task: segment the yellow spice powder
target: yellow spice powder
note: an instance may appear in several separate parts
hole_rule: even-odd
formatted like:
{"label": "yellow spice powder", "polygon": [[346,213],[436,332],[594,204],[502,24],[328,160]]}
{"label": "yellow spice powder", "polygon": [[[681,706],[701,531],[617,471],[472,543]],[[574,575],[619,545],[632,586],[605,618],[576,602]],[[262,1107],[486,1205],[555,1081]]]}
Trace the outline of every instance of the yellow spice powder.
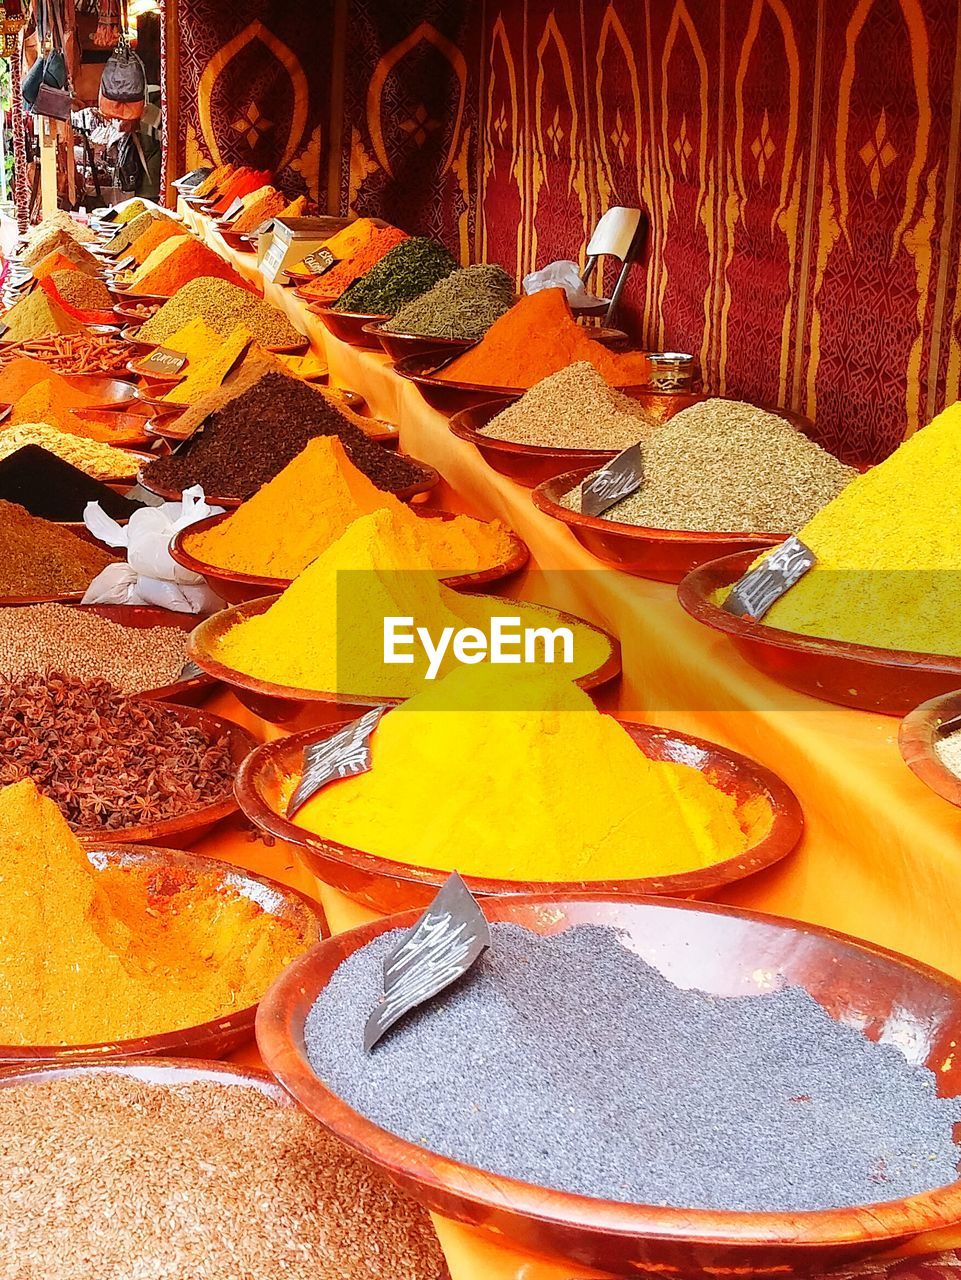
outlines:
{"label": "yellow spice powder", "polygon": [[241,358],[251,342],[251,334],[242,326],[237,326],[228,337],[221,339],[218,347],[202,361],[193,365],[188,364],[186,376],[183,381],[175,385],[161,398],[172,403],[191,404],[197,398],[220,386],[228,374]]}
{"label": "yellow spice powder", "polygon": [[[328,839],[395,860],[482,877],[528,881],[627,879],[684,872],[737,856],[769,830],[773,816],[767,803],[742,807],[693,766],[648,760],[614,718],[600,713],[585,693],[550,669],[531,671],[499,666],[463,667],[387,714],[379,722],[371,738],[372,770],[326,786],[295,815],[296,824]],[[491,815],[510,815],[510,821],[491,821]],[[290,795],[298,779],[290,779],[285,792]]]}
{"label": "yellow spice powder", "polygon": [[186,356],[189,365],[199,363],[206,359],[219,348],[223,340],[223,336],[208,326],[201,317],[197,316],[184,325],[163,342],[163,346]]}

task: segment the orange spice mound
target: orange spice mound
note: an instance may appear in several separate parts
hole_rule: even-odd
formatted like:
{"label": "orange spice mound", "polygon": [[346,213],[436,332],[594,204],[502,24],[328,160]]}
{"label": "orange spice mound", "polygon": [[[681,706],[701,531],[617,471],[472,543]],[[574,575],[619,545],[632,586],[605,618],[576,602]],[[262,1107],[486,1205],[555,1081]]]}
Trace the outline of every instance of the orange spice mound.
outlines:
{"label": "orange spice mound", "polygon": [[142,265],[151,252],[159,245],[172,236],[185,237],[187,233],[180,224],[169,218],[157,218],[149,226],[128,248],[127,255],[134,257],[134,264],[138,266]]}
{"label": "orange spice mound", "polygon": [[337,299],[351,284],[374,266],[392,249],[409,238],[406,233],[394,227],[373,228],[368,238],[349,256],[341,260],[330,271],[305,285],[302,291],[304,295],[321,301]]}
{"label": "orange spice mound", "polygon": [[[0,427],[0,433],[4,426],[15,426],[21,423],[45,423],[69,434],[102,441],[111,439],[109,431],[98,424],[73,414],[71,410],[88,408],[97,403],[96,399],[76,390],[59,375],[47,369],[48,376],[42,381],[37,381],[17,399],[10,416]],[[12,366],[8,366],[0,378],[0,385],[3,378]]]}
{"label": "orange spice mound", "polygon": [[195,237],[180,237],[172,250],[155,269],[148,272],[136,281],[135,289],[139,293],[172,296],[182,285],[201,277],[213,277],[226,280],[244,288],[247,284],[231,266]]}
{"label": "orange spice mound", "polygon": [[56,271],[65,270],[76,270],[92,276],[97,275],[97,266],[86,263],[78,263],[66,254],[58,250],[53,250],[44,257],[32,270],[34,278],[41,281]]}
{"label": "orange spice mound", "polygon": [[590,336],[590,331],[575,321],[564,291],[558,287],[524,296],[494,323],[480,342],[455,360],[436,376],[443,380],[461,381],[486,386],[528,388],[574,363],[586,361],[592,364],[611,386],[643,385],[649,378],[649,360],[643,352],[614,353]]}
{"label": "orange spice mound", "polygon": [[[15,415],[19,407],[17,403],[27,393],[39,384],[48,383],[66,408],[89,406],[96,402],[94,398],[76,389],[61,376],[42,361],[26,357],[20,357],[9,362],[0,372],[0,403],[13,404]],[[20,421],[36,421],[41,419],[24,419]]]}

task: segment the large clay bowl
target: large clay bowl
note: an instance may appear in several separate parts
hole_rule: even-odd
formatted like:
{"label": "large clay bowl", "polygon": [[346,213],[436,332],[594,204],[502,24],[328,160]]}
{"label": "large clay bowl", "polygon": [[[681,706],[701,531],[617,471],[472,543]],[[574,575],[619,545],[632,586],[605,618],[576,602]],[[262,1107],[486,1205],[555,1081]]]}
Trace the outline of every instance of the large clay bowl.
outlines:
{"label": "large clay bowl", "polygon": [[94,409],[69,410],[81,423],[85,421],[99,426],[103,431],[105,442],[115,447],[129,448],[149,444],[149,439],[146,428],[148,420],[143,413],[134,410]]}
{"label": "large clay bowl", "polygon": [[[427,494],[439,484],[440,476],[436,469],[415,459],[411,459],[428,474],[425,479],[395,492],[394,496],[403,501],[409,501]],[[140,473],[138,480],[145,488],[168,501],[181,501],[182,490],[166,487],[145,477],[145,473]],[[208,495],[206,497],[208,504],[233,509],[246,499],[235,495]]]}
{"label": "large clay bowl", "polygon": [[[201,669],[228,685],[241,703],[257,716],[292,733],[306,730],[356,717],[358,708],[398,705],[404,698],[300,689],[277,684],[239,672],[223,664],[215,655],[220,640],[233,625],[266,611],[278,597],[273,595],[232,606],[209,617],[199,624],[191,634],[188,650],[189,656]],[[620,645],[613,636],[583,619],[557,610],[545,610],[553,623],[587,628],[604,637],[608,645],[608,657],[598,668],[575,681],[581,688],[591,691],[612,680],[621,672]],[[525,607],[538,607],[524,601]]]}
{"label": "large clay bowl", "polygon": [[498,439],[480,430],[515,400],[503,396],[455,413],[448,422],[452,434],[475,447],[489,467],[525,486],[532,487],[559,474],[579,467],[592,471],[614,458],[619,450],[563,448],[531,445]]}
{"label": "large clay bowl", "polygon": [[[92,1058],[123,1059],[144,1057],[217,1059],[232,1053],[252,1039],[257,1005],[252,1005],[203,1024],[149,1036],[84,1045],[20,1046],[0,1045],[0,1065],[24,1065],[43,1062],[64,1065]],[[294,890],[215,859],[172,849],[103,841],[85,846],[88,859],[97,870],[109,865],[145,865],[159,869],[192,872],[199,876],[213,874],[268,913],[288,921],[309,948],[321,940],[327,928],[320,907]],[[9,1078],[2,1072],[0,1078],[5,1084]]]}
{"label": "large clay bowl", "polygon": [[728,613],[713,601],[714,594],[738,581],[756,557],[754,552],[742,552],[709,562],[692,571],[678,586],[678,599],[686,611],[699,622],[728,636],[740,654],[754,667],[789,688],[832,703],[883,714],[903,716],[923,701],[951,691],[961,685],[961,657],[891,650],[792,633]]}
{"label": "large clay bowl", "polygon": [[902,756],[908,766],[931,790],[954,806],[961,807],[961,779],[942,762],[936,751],[938,740],[961,728],[961,690],[957,690],[932,698],[916,707],[905,716],[899,730],[899,745]]}
{"label": "large clay bowl", "polygon": [[114,313],[117,318],[125,327],[122,332],[126,337],[129,330],[134,332],[160,309],[161,303],[149,304],[138,304],[132,301],[126,301],[115,304]]}
{"label": "large clay bowl", "polygon": [[393,362],[393,367],[396,373],[415,385],[430,406],[445,414],[452,414],[460,410],[477,406],[493,399],[501,399],[508,403],[520,398],[525,389],[490,386],[442,379],[436,376],[440,369],[454,358],[449,351],[435,346],[419,354],[406,356]]}
{"label": "large clay bowl", "polygon": [[533,490],[532,499],[538,510],[567,525],[581,544],[606,564],[638,576],[677,584],[691,570],[708,561],[746,549],[758,550],[780,544],[788,535],[784,533],[716,533],[704,531],[665,530],[632,525],[576,512],[563,505],[560,499],[587,478],[595,468],[573,471],[543,481]]}
{"label": "large clay bowl", "polygon": [[335,338],[349,345],[372,350],[380,350],[380,343],[377,337],[367,331],[368,326],[381,323],[388,318],[385,314],[357,313],[335,310],[329,304],[312,307],[313,312],[319,317],[326,328]]}
{"label": "large clay bowl", "polygon": [[383,320],[367,323],[364,332],[375,341],[393,361],[400,361],[408,356],[421,355],[427,352],[438,352],[445,351],[451,356],[459,354],[475,344],[473,339],[446,338],[391,331],[385,328]]}
{"label": "large clay bowl", "polygon": [[236,252],[255,253],[257,249],[256,240],[248,233],[238,232],[225,227],[217,230],[226,245]]}
{"label": "large clay bowl", "polygon": [[[464,876],[474,896],[495,897],[535,892],[560,897],[596,892],[611,896],[664,895],[675,897],[700,897],[771,866],[792,852],[801,836],[803,819],[799,803],[787,785],[772,772],[744,756],[707,741],[677,732],[621,721],[623,727],[647,758],[689,765],[708,775],[713,783],[741,803],[758,798],[765,800],[774,817],[770,830],[742,854],[701,869],[659,877],[646,876],[620,880],[564,882],[527,882]],[[283,782],[302,771],[304,750],[311,744],[325,740],[342,725],[332,725],[274,741],[257,748],[240,767],[235,786],[244,814],[262,830],[296,847],[298,855],[313,875],[371,909],[387,914],[428,905],[450,874],[409,862],[399,862],[342,844],[306,830],[286,817],[282,797]]]}
{"label": "large clay bowl", "polygon": [[[623,1204],[539,1188],[450,1160],[390,1134],[351,1109],[315,1076],[306,1057],[303,1028],[310,1008],[344,959],[385,931],[413,926],[418,910],[380,919],[327,941],[289,967],[261,1003],[257,1021],[258,1046],[268,1068],[312,1115],[428,1208],[444,1216],[492,1231],[509,1243],[615,1274],[668,1274],[686,1280],[723,1275],[785,1280],[811,1273],[819,1274],[894,1246],[927,1230],[955,1226],[961,1217],[961,1181],[908,1199],[852,1208],[804,1213],[745,1213]],[[956,1095],[961,1089],[961,1060],[953,1050],[961,1034],[961,983],[903,956],[816,926],[705,903],[636,898],[616,900],[599,894],[569,900],[543,895],[483,900],[485,916],[551,936],[573,925],[597,925],[624,931],[631,949],[679,985],[726,997],[754,991],[772,973],[806,989],[828,1014],[876,1040],[899,1046],[911,1062],[924,1063],[937,1075],[939,1094]]]}
{"label": "large clay bowl", "polygon": [[83,409],[121,409],[131,404],[135,397],[135,387],[132,381],[107,375],[97,374],[68,374],[62,375],[70,386],[91,398],[90,403]]}
{"label": "large clay bowl", "polygon": [[[221,821],[235,813],[238,807],[235,796],[229,794],[217,802],[204,804],[177,816],[151,823],[108,832],[100,828],[76,829],[75,834],[87,845],[99,846],[117,840],[131,845],[146,844],[161,844],[165,847],[188,848],[197,843]],[[194,706],[170,703],[168,708],[182,724],[203,728],[208,736],[226,735],[232,763],[238,768],[257,743],[247,730],[231,721],[210,714]]]}
{"label": "large clay bowl", "polygon": [[148,1086],[173,1087],[202,1083],[255,1090],[280,1105],[295,1105],[291,1098],[266,1070],[239,1063],[200,1059],[141,1056],[88,1061],[66,1061],[58,1065],[41,1063],[8,1068],[0,1074],[0,1088],[21,1088],[56,1080],[75,1079],[85,1076],[123,1076]]}
{"label": "large clay bowl", "polygon": [[[282,592],[290,585],[291,579],[270,577],[237,572],[212,565],[193,556],[187,546],[191,536],[213,528],[229,518],[229,513],[219,513],[178,531],[169,547],[170,556],[183,567],[204,577],[211,589],[229,604],[235,604]],[[504,580],[523,569],[529,558],[529,549],[515,534],[510,533],[511,553],[503,562],[478,571],[452,575],[443,579],[446,586],[459,590],[478,590]],[[453,513],[432,510],[415,513],[423,519],[455,519]]]}

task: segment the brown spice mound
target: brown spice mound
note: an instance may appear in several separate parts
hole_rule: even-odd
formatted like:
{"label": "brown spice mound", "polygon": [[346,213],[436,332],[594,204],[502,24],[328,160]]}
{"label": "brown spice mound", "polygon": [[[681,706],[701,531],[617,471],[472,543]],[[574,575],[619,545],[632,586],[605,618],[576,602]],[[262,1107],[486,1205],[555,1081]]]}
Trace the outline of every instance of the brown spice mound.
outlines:
{"label": "brown spice mound", "polygon": [[268,1096],[251,1087],[203,1082],[175,1085],[147,1083],[102,1070],[0,1090],[0,1190],[4,1205],[4,1226],[0,1236],[0,1280],[201,1280],[401,1280],[440,1280],[448,1274],[427,1214],[276,1091]]}
{"label": "brown spice mound", "polygon": [[105,551],[48,521],[30,516],[21,506],[0,500],[0,595],[15,597],[45,597],[84,591],[89,584],[111,561],[112,557]]}
{"label": "brown spice mound", "polygon": [[51,273],[52,283],[61,299],[70,305],[80,310],[112,310],[113,300],[109,291],[103,281],[89,276],[79,271],[64,269]]}
{"label": "brown spice mound", "polygon": [[183,722],[176,707],[132,699],[104,680],[81,681],[56,672],[45,676],[34,673],[0,686],[0,786],[31,778],[40,791],[56,802],[73,829],[115,831],[180,816],[224,799],[231,791],[235,771],[226,734],[210,738],[203,729]]}

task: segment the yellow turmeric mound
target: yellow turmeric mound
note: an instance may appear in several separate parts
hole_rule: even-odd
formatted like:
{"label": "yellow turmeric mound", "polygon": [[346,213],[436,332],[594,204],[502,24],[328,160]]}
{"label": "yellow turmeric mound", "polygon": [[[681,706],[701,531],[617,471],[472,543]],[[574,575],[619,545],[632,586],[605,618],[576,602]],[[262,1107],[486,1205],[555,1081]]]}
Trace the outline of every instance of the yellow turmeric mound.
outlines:
{"label": "yellow turmeric mound", "polygon": [[242,325],[238,325],[227,337],[220,339],[217,347],[204,359],[188,365],[184,379],[162,397],[166,401],[183,404],[192,404],[198,398],[219,387],[240,359],[252,341],[251,335]]}
{"label": "yellow turmeric mound", "polygon": [[22,1045],[88,1044],[181,1030],[253,1005],[286,965],[305,949],[306,942],[290,925],[267,914],[245,897],[223,886],[218,875],[205,876],[172,868],[168,875],[133,865],[96,870],[53,801],[43,798],[31,781],[22,781],[0,790],[0,1043]]}
{"label": "yellow turmeric mound", "polygon": [[203,362],[219,348],[223,340],[222,335],[207,326],[201,317],[197,316],[184,325],[163,342],[163,347],[186,356],[189,366]]}
{"label": "yellow turmeric mound", "polygon": [[[536,672],[487,665],[462,668],[382,717],[371,737],[371,771],[326,786],[295,815],[297,824],[323,837],[395,860],[482,877],[527,881],[621,879],[666,875],[703,867],[740,854],[770,828],[772,816],[767,805],[742,807],[691,766],[648,760],[614,718],[600,713],[586,694],[545,667]],[[509,822],[491,822],[491,814],[513,815]]]}
{"label": "yellow turmeric mound", "polygon": [[346,531],[355,519],[381,509],[391,511],[395,528],[405,528],[423,548],[433,569],[441,573],[472,572],[505,562],[512,550],[506,528],[499,522],[485,523],[462,515],[450,520],[419,516],[397,498],[379,489],[351,462],[337,437],[318,437],[273,479],[219,525],[186,538],[186,550],[203,562],[232,571],[280,579],[293,579]]}
{"label": "yellow turmeric mound", "polygon": [[944,488],[961,465],[961,404],[954,404],[899,447],[888,459],[854,480],[799,531],[798,536],[816,555],[818,563],[770,609],[763,622],[789,631],[886,648],[961,656],[961,511]]}
{"label": "yellow turmeric mound", "polygon": [[[410,663],[385,662],[385,619],[411,618],[415,627],[425,628],[436,645],[447,627],[451,636],[471,626],[489,635],[493,616],[519,619],[521,628],[554,628],[560,625],[555,613],[537,606],[487,597],[461,595],[440,585],[421,536],[386,508],[355,520],[341,537],[301,573],[265,613],[240,621],[224,634],[213,656],[230,668],[281,686],[319,691],[408,698],[422,687],[431,665],[424,647],[416,643],[405,650]],[[571,626],[571,660],[556,646],[555,659],[567,679],[573,680],[592,672],[606,660],[610,650],[606,638],[584,626]],[[435,669],[434,679],[459,665],[451,644]],[[544,660],[547,645],[540,643],[532,650],[535,660]],[[521,664],[528,671],[536,662]]]}

